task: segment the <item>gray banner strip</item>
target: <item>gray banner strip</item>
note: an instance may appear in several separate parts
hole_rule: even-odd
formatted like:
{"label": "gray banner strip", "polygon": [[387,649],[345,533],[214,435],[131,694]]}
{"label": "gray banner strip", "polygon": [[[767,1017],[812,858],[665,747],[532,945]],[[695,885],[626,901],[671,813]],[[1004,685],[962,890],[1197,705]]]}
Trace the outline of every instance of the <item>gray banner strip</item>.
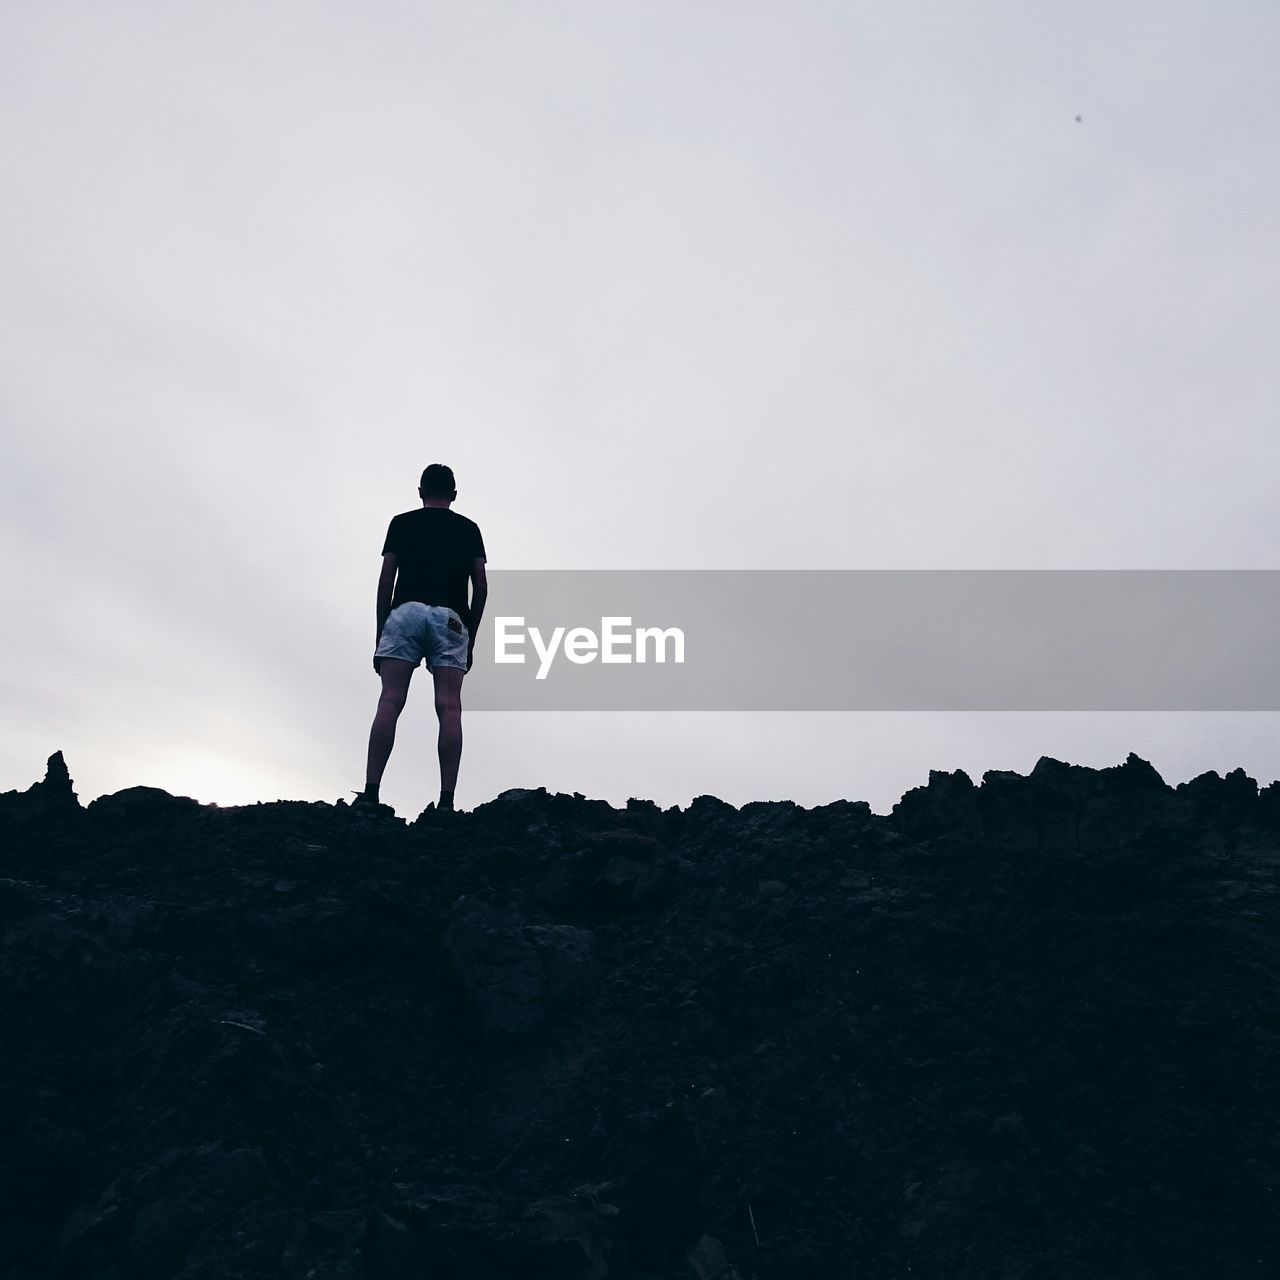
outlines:
{"label": "gray banner strip", "polygon": [[468,710],[898,711],[1177,711],[1280,710],[1280,570],[1213,570],[491,571],[489,601],[463,699]]}

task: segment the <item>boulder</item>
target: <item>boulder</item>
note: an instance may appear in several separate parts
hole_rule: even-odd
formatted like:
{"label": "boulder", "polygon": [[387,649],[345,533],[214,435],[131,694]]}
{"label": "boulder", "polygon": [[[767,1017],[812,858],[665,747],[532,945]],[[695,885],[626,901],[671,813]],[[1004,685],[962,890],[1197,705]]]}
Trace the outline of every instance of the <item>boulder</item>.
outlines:
{"label": "boulder", "polygon": [[173,795],[159,788],[148,786],[136,786],[102,796],[91,802],[86,812],[94,818],[137,823],[183,818],[202,808],[200,802],[191,797]]}

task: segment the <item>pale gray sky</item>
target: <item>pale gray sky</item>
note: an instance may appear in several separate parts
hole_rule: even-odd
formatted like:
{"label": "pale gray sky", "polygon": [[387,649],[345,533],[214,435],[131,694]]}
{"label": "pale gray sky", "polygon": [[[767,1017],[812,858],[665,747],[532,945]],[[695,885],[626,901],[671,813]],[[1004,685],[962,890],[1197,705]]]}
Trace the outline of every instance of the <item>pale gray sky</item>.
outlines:
{"label": "pale gray sky", "polygon": [[[568,3],[8,3],[0,6],[0,464],[6,619],[0,656],[0,788],[29,785],[52,749],[63,748],[83,798],[143,782],[217,801],[335,797],[358,786],[377,684],[369,663],[380,542],[390,515],[414,506],[417,473],[431,460],[456,468],[460,509],[482,524],[494,568],[1280,568],[1274,489],[1280,277],[1280,9],[1270,0],[1235,3]],[[472,716],[458,798],[470,806],[511,785],[541,785],[606,797],[867,798],[881,812],[932,768],[1030,768],[1041,753],[1101,766],[1138,750],[1171,781],[1242,764],[1265,782],[1280,775],[1280,716],[1070,715]],[[435,794],[431,702],[420,675],[383,791],[407,815]]]}

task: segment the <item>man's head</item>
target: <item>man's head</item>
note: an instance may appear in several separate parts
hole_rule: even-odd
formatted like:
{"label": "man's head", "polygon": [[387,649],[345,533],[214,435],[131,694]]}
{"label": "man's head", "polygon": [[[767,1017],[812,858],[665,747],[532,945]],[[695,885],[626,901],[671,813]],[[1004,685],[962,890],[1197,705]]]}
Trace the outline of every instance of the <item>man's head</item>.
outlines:
{"label": "man's head", "polygon": [[420,497],[425,501],[446,504],[456,498],[456,487],[454,475],[450,467],[440,464],[431,464],[425,468],[421,476],[419,488]]}

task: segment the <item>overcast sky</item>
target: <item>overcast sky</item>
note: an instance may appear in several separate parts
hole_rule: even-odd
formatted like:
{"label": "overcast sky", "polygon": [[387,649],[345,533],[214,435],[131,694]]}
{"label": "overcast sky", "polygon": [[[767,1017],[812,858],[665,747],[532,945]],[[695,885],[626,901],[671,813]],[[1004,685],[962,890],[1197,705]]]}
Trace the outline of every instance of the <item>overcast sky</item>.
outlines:
{"label": "overcast sky", "polygon": [[[421,467],[446,461],[497,568],[1276,568],[1280,311],[1280,7],[1271,0],[865,2],[279,3],[5,3],[0,4],[0,495],[6,611],[0,679],[0,789],[29,786],[61,747],[83,798],[142,783],[229,804],[281,797],[331,800],[360,786],[377,682],[369,661],[382,537],[391,514],[414,507]],[[1030,769],[1042,753],[1100,767],[1137,750],[1172,782],[1241,765],[1265,783],[1280,775],[1280,715],[470,715],[458,799],[467,808],[510,786],[542,786],[603,797],[865,799],[881,813],[932,769]],[[434,723],[425,671],[416,678],[383,793],[407,817],[435,796]]]}

